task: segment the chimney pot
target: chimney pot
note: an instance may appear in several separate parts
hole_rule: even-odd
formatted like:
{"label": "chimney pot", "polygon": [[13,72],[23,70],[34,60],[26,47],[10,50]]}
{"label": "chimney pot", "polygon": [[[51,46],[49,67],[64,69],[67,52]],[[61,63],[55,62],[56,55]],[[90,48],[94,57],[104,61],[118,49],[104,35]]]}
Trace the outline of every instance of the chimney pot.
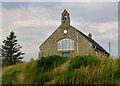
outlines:
{"label": "chimney pot", "polygon": [[92,39],[92,33],[90,33],[89,32],[88,37]]}

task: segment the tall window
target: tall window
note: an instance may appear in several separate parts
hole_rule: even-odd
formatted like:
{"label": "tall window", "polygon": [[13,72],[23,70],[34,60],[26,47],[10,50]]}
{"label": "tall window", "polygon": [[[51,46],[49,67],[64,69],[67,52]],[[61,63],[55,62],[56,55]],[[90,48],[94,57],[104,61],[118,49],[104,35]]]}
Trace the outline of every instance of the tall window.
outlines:
{"label": "tall window", "polygon": [[73,40],[68,38],[63,38],[65,39],[61,39],[61,40],[57,42],[57,45],[58,51],[69,50],[74,50],[74,41]]}

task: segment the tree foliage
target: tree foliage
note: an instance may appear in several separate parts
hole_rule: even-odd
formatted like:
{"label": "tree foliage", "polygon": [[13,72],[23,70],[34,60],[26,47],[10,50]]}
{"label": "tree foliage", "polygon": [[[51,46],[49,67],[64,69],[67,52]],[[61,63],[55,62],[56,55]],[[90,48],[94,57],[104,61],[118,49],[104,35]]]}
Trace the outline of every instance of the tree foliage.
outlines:
{"label": "tree foliage", "polygon": [[2,61],[2,65],[12,65],[23,61],[21,61],[23,58],[23,54],[25,53],[21,53],[23,52],[19,49],[23,48],[16,42],[19,40],[17,40],[14,32],[13,31],[9,33],[11,34],[7,37],[6,38],[3,42],[3,46],[2,44],[0,50],[1,51]]}

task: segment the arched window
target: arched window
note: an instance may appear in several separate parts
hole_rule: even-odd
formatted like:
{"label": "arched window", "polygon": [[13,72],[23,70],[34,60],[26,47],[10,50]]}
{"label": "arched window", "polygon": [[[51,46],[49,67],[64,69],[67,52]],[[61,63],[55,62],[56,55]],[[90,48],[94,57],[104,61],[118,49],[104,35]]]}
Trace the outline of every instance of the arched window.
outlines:
{"label": "arched window", "polygon": [[74,41],[73,40],[68,38],[63,38],[65,39],[61,39],[61,40],[57,42],[57,45],[58,51],[70,50],[74,50]]}

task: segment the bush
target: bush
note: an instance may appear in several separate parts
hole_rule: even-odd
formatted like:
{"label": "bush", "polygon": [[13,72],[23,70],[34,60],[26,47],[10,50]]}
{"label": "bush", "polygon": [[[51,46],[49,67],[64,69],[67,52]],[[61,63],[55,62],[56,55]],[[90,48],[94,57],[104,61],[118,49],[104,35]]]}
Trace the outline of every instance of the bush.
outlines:
{"label": "bush", "polygon": [[39,69],[39,71],[46,71],[55,67],[62,64],[62,63],[66,62],[68,58],[66,58],[59,56],[56,55],[52,56],[42,57],[42,58],[38,60],[37,65],[37,69]]}
{"label": "bush", "polygon": [[49,78],[51,78],[47,72],[41,72],[37,74],[33,77],[33,84],[43,84],[48,81],[51,79]]}
{"label": "bush", "polygon": [[70,61],[69,69],[76,69],[81,67],[82,66],[87,67],[88,66],[93,67],[91,66],[95,66],[100,63],[100,60],[96,58],[98,57],[93,56],[77,56]]}
{"label": "bush", "polygon": [[57,66],[58,66],[67,61],[68,58],[66,58],[59,56],[56,55],[52,56],[42,57],[38,60],[37,61],[37,62],[34,75],[33,78],[33,82],[31,83],[42,84],[43,84],[51,79],[51,77],[48,73],[49,70],[56,67]]}

